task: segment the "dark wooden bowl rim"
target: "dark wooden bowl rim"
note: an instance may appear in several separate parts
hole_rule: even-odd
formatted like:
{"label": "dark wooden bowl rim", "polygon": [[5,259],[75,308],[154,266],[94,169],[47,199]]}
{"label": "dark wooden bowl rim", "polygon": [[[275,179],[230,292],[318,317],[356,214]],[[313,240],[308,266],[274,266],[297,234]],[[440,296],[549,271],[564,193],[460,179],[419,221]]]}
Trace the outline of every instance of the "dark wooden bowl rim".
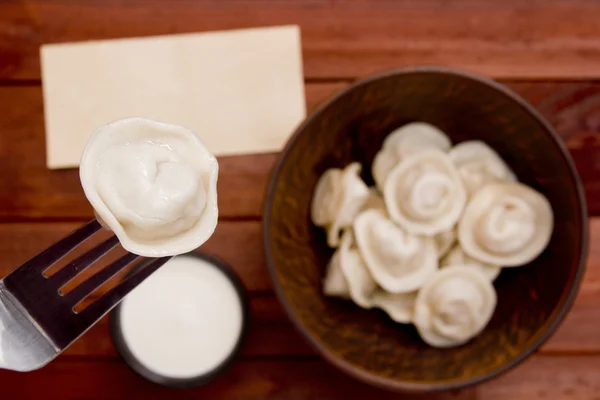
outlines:
{"label": "dark wooden bowl rim", "polygon": [[[263,238],[268,269],[278,298],[295,326],[315,349],[329,362],[341,370],[358,379],[375,386],[394,391],[422,393],[458,389],[484,382],[505,372],[516,366],[538,349],[556,330],[572,306],[583,276],[588,249],[588,215],[583,186],[569,153],[559,136],[552,127],[533,106],[507,87],[489,78],[469,72],[447,67],[430,66],[396,69],[370,76],[342,90],[321,105],[299,125],[285,146],[274,168],[268,187],[264,210]],[[275,266],[271,256],[272,252],[268,224],[271,218],[271,209],[275,186],[284,160],[305,128],[330,105],[356,88],[384,78],[400,75],[409,75],[416,73],[426,73],[452,75],[476,81],[493,88],[523,108],[541,124],[553,139],[568,167],[577,191],[581,206],[582,225],[580,259],[572,286],[550,316],[531,345],[512,360],[489,372],[469,379],[418,383],[394,380],[381,377],[368,372],[337,357],[317,341],[303,325],[293,309],[288,302],[277,279]]]}

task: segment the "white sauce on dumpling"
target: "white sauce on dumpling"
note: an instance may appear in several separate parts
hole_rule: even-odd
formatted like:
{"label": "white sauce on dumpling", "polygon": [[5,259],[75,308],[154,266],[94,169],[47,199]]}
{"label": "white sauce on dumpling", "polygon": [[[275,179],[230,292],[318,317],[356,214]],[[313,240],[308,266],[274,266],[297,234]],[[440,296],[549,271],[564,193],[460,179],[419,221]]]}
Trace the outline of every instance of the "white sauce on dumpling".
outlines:
{"label": "white sauce on dumpling", "polygon": [[409,232],[416,234],[432,235],[452,229],[460,216],[467,199],[465,190],[461,180],[454,166],[446,154],[436,150],[426,150],[409,158],[392,170],[389,175],[384,188],[384,199],[391,218]]}
{"label": "white sauce on dumpling", "polygon": [[384,213],[378,210],[371,209],[363,212],[358,215],[353,225],[357,244],[369,270],[375,281],[385,290],[392,293],[406,293],[416,290],[423,285],[428,278],[434,274],[438,267],[437,252],[432,238],[409,234],[386,217]]}
{"label": "white sauce on dumpling", "polygon": [[540,193],[529,187],[520,183],[498,183],[487,185],[476,193],[470,201],[465,210],[458,229],[459,241],[464,251],[473,258],[487,263],[511,267],[524,265],[536,258],[548,246],[553,230],[553,214],[551,206],[547,199]]}
{"label": "white sauce on dumpling", "polygon": [[501,271],[501,266],[496,265],[483,262],[475,259],[466,254],[459,245],[455,245],[450,251],[440,262],[440,267],[442,268],[454,266],[469,266],[478,269],[491,281],[495,280]]}
{"label": "white sauce on dumpling", "polygon": [[516,181],[516,176],[498,154],[498,153],[482,141],[474,140],[460,143],[453,147],[448,153],[450,158],[456,167],[467,191],[469,195],[473,194],[483,186],[490,183],[505,181]]}
{"label": "white sauce on dumpling", "polygon": [[383,142],[382,148],[377,154],[374,159],[372,167],[372,174],[377,186],[382,190],[389,173],[392,169],[407,158],[428,149],[436,149],[445,152],[449,150],[451,146],[450,140],[445,133],[434,126],[430,124],[422,122],[413,122],[400,127],[390,133]]}
{"label": "white sauce on dumpling", "polygon": [[496,292],[490,281],[477,269],[464,266],[454,266],[440,270],[422,287],[417,296],[414,312],[413,321],[420,335],[425,342],[434,347],[451,347],[464,344],[482,331],[491,319],[497,302]]}
{"label": "white sauce on dumpling", "polygon": [[89,140],[84,150],[80,165],[80,178],[85,193],[103,226],[110,228],[116,235],[125,249],[138,255],[154,257],[182,254],[193,250],[205,242],[212,234],[217,223],[218,215],[216,186],[218,171],[218,164],[216,159],[193,132],[180,126],[171,125],[140,118],[130,118],[114,122],[98,129]]}

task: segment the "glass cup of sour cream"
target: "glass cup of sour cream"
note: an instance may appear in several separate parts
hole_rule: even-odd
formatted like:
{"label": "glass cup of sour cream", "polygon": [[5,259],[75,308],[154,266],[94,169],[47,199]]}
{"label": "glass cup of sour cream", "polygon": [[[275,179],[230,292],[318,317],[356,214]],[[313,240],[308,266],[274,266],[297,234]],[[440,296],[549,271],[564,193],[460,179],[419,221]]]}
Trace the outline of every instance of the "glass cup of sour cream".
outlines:
{"label": "glass cup of sour cream", "polygon": [[130,293],[110,315],[111,332],[115,346],[128,365],[137,373],[152,382],[171,387],[189,387],[205,384],[227,369],[241,349],[245,336],[249,316],[247,295],[241,281],[229,266],[216,258],[196,253],[188,253],[173,258]]}

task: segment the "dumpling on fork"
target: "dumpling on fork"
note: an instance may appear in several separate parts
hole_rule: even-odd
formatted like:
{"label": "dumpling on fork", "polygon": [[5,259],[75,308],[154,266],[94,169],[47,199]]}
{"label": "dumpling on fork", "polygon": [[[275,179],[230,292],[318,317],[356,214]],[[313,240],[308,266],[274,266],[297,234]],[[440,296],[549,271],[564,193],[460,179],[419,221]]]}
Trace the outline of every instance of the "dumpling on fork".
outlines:
{"label": "dumpling on fork", "polygon": [[218,162],[213,155],[193,132],[185,128],[141,118],[130,118],[117,121],[99,128],[88,141],[82,156],[80,166],[80,178],[86,197],[93,207],[100,222],[115,233],[126,250],[139,255],[150,257],[160,257],[185,253],[193,250],[205,242],[213,233],[218,220],[217,191]]}

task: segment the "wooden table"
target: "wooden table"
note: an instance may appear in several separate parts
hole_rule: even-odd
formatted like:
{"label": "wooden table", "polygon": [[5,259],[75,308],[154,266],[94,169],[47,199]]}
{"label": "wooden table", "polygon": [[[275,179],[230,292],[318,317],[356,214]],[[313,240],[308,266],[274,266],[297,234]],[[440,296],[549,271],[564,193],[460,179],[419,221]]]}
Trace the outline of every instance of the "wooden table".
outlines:
{"label": "wooden table", "polygon": [[[309,109],[359,77],[393,67],[426,64],[461,66],[501,80],[536,106],[557,128],[574,157],[585,186],[591,218],[591,249],[585,278],[575,305],[563,325],[538,353],[516,369],[488,383],[455,393],[446,393],[426,398],[491,399],[600,399],[600,219],[596,216],[600,211],[600,81],[600,2],[580,0],[469,0],[339,0],[212,0],[144,1],[138,0],[22,1],[0,0],[0,277],[31,256],[93,216],[81,189],[76,170],[52,171],[46,170],[43,113],[38,50],[41,43],[138,36],[296,23],[302,27],[306,95]],[[398,398],[353,380],[322,361],[293,328],[273,294],[266,268],[260,234],[263,193],[277,154],[220,158],[219,203],[221,218],[215,234],[202,249],[233,264],[250,291],[253,323],[242,355],[227,373],[205,387],[183,391],[168,390],[151,384],[136,376],[117,356],[108,334],[106,318],[49,366],[29,374],[0,371],[0,397],[4,399],[131,399],[196,399],[303,399]]]}

